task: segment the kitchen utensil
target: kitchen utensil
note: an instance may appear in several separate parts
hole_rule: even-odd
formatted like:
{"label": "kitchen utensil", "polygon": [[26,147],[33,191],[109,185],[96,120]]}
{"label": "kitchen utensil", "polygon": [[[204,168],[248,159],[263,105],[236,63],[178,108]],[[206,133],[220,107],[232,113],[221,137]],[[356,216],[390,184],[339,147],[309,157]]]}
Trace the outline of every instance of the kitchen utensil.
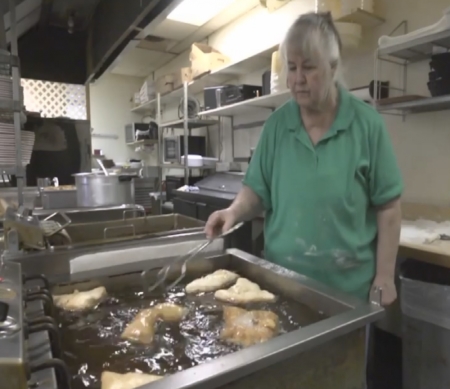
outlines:
{"label": "kitchen utensil", "polygon": [[137,174],[124,175],[126,174],[114,175],[105,175],[101,173],[79,173],[74,175],[77,189],[77,207],[106,207],[127,204],[134,204],[135,200],[135,193],[133,179]]}
{"label": "kitchen utensil", "polygon": [[234,232],[242,227],[243,223],[241,222],[215,238],[209,239],[195,247],[186,254],[177,258],[169,264],[165,266],[158,272],[157,277],[157,281],[152,285],[148,285],[147,281],[150,270],[144,270],[141,274],[144,286],[144,292],[149,293],[157,288],[165,282],[169,273],[170,267],[178,263],[182,262],[181,274],[172,284],[165,288],[169,290],[176,286],[185,276],[187,268],[187,263],[212,243],[217,239],[220,239]]}
{"label": "kitchen utensil", "polygon": [[109,176],[109,174],[102,161],[103,160],[96,158],[97,162],[101,168],[105,175],[105,176]]}

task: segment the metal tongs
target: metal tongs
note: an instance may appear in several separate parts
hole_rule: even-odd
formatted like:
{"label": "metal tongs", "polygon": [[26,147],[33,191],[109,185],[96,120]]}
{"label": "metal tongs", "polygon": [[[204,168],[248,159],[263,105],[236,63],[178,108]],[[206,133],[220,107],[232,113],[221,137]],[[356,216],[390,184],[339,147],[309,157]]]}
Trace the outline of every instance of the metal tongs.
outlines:
{"label": "metal tongs", "polygon": [[181,270],[181,275],[172,283],[165,288],[169,290],[176,286],[186,275],[187,265],[189,261],[195,257],[202,251],[217,239],[220,239],[232,233],[238,229],[243,225],[243,222],[237,224],[231,228],[227,231],[216,237],[203,242],[188,252],[187,254],[180,256],[173,261],[169,264],[165,266],[158,272],[157,277],[157,281],[152,285],[147,284],[147,275],[152,269],[144,270],[141,274],[144,286],[144,293],[149,293],[153,291],[160,286],[165,282],[169,273],[171,266],[175,265],[179,263],[183,262]]}

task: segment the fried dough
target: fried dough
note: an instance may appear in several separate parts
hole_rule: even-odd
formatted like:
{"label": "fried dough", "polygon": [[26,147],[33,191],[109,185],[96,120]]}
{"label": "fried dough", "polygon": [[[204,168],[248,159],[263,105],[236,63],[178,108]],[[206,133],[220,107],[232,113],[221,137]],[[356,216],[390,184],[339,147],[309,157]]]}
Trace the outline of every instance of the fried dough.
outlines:
{"label": "fried dough", "polygon": [[228,289],[223,289],[215,291],[215,298],[221,301],[240,305],[244,304],[262,302],[273,302],[276,300],[276,296],[271,293],[267,291],[262,290],[257,284],[252,282],[245,278],[239,278],[234,286],[233,286]]}
{"label": "fried dough", "polygon": [[178,322],[182,320],[187,313],[187,309],[178,305],[169,303],[163,303],[151,308],[141,310],[132,321],[127,326],[121,336],[121,338],[134,342],[145,344],[151,344],[153,341],[156,328],[156,324],[158,320],[169,322]]}
{"label": "fried dough", "polygon": [[55,306],[64,310],[71,311],[79,311],[93,308],[94,307],[107,297],[107,292],[105,287],[98,287],[89,291],[80,292],[76,289],[72,294],[68,294],[53,296]]}
{"label": "fried dough", "polygon": [[186,286],[186,293],[191,294],[205,293],[209,292],[213,292],[219,289],[232,285],[240,277],[233,272],[227,270],[218,270],[213,273],[201,278],[195,280],[190,283]]}
{"label": "fried dough", "polygon": [[147,384],[154,382],[165,377],[140,373],[132,373],[120,374],[108,371],[104,371],[101,376],[101,389],[134,389]]}
{"label": "fried dough", "polygon": [[226,341],[235,344],[245,347],[264,342],[272,338],[278,334],[279,326],[279,316],[272,312],[259,310],[249,311],[236,307],[226,306],[223,311],[224,325],[221,334],[221,338]]}

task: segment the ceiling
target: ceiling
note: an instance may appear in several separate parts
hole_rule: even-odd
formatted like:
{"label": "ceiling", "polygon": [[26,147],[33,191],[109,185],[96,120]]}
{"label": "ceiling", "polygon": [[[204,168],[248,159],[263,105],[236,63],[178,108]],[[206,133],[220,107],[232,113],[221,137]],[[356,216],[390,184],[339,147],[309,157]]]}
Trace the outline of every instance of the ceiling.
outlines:
{"label": "ceiling", "polygon": [[166,64],[171,60],[188,49],[192,43],[202,41],[214,32],[225,26],[260,4],[260,0],[237,0],[222,12],[211,20],[200,27],[195,26],[166,19],[167,15],[182,1],[178,0],[172,5],[166,8],[163,14],[154,20],[141,31],[136,38],[129,43],[122,52],[110,66],[109,71],[115,74],[140,77],[147,77],[153,72]]}
{"label": "ceiling", "polygon": [[[33,27],[38,24],[45,25],[67,29],[70,15],[73,15],[75,31],[82,31],[86,30],[93,16],[96,7],[101,0],[16,0],[16,11],[17,29],[18,37],[23,35]],[[7,32],[7,41],[10,42],[10,29],[9,0],[2,0],[0,3],[0,15],[4,15],[5,28]]]}

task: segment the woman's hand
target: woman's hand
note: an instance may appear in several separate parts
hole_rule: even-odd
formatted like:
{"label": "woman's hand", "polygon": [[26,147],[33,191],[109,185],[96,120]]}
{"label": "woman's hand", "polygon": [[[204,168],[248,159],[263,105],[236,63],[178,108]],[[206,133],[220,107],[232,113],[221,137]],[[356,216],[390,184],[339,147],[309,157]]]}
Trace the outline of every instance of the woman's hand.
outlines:
{"label": "woman's hand", "polygon": [[394,278],[389,276],[378,276],[377,274],[372,285],[372,291],[377,287],[381,289],[381,305],[384,307],[388,306],[394,302],[397,298],[397,293]]}
{"label": "woman's hand", "polygon": [[233,211],[229,208],[223,210],[217,211],[210,215],[206,224],[205,229],[205,233],[208,239],[214,238],[223,233],[227,231],[235,225],[237,221]]}

